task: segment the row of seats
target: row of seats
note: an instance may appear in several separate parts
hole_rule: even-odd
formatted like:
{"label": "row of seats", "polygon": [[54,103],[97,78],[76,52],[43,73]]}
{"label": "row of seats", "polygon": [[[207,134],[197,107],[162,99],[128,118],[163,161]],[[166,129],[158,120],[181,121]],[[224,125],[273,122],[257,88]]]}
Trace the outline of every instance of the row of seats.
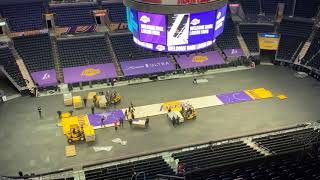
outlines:
{"label": "row of seats", "polygon": [[80,4],[82,3],[78,4],[58,5],[51,5],[50,8],[50,12],[56,14],[55,23],[59,26],[81,25],[94,25],[95,23],[94,17],[93,14],[93,10],[97,10],[97,5],[93,3],[88,3]]}
{"label": "row of seats", "polygon": [[233,163],[237,161],[242,161],[248,159],[255,158],[263,156],[263,155],[253,149],[242,142],[237,142],[233,143],[229,143],[221,145],[212,146],[186,151],[172,154],[173,157],[186,165],[186,170],[189,171],[195,169],[221,165],[229,163]]}
{"label": "row of seats", "polygon": [[231,18],[227,18],[225,22],[224,32],[218,37],[216,42],[220,49],[233,49],[240,48],[240,46],[239,42],[237,38],[235,26]]}
{"label": "row of seats", "polygon": [[280,59],[289,61],[293,60],[298,53],[302,48],[305,42],[308,38],[311,32],[312,32],[313,22],[311,21],[299,21],[295,19],[295,20],[288,18],[290,19],[283,19],[283,20],[280,25],[279,32],[281,35],[278,52],[277,55],[277,59]]}
{"label": "row of seats", "polygon": [[112,180],[125,180],[136,179],[140,180],[149,179],[153,179],[155,178],[157,174],[171,175],[175,175],[173,171],[163,159],[162,157],[156,157],[147,159],[143,160],[140,160],[132,162],[121,164],[110,166],[108,167],[85,171],[85,176],[87,180],[101,180],[105,179]]}
{"label": "row of seats", "polygon": [[276,13],[278,5],[278,3],[284,3],[285,6],[284,13],[287,17],[293,15],[298,17],[311,18],[316,16],[319,8],[320,2],[316,0],[311,0],[307,3],[303,0],[258,0],[260,1],[254,0],[240,0],[240,2],[244,11],[246,15],[256,15],[260,13],[265,13],[266,16],[274,16]]}
{"label": "row of seats", "polygon": [[60,59],[62,68],[70,67],[83,66],[91,64],[100,64],[111,63],[112,59],[109,46],[107,46],[105,36],[101,35],[97,35],[93,36],[78,37],[70,38],[60,38],[57,42],[59,54]]}
{"label": "row of seats", "polygon": [[251,24],[240,24],[239,26],[241,34],[242,35],[247,46],[250,52],[259,52],[258,39],[258,33],[272,33],[274,30],[274,26],[272,25]]}
{"label": "row of seats", "polygon": [[102,5],[103,9],[108,9],[110,21],[113,22],[127,22],[126,15],[126,7],[122,4],[124,3],[103,3]]}
{"label": "row of seats", "polygon": [[320,1],[318,0],[307,0],[309,1],[301,0],[296,0],[295,10],[294,15],[300,17],[311,18],[316,16],[318,11],[319,11]]}
{"label": "row of seats", "polygon": [[[258,146],[267,149],[273,153],[273,155],[265,157],[258,157],[254,159],[247,159],[246,161],[240,162],[235,161],[231,164],[213,167],[205,166],[208,168],[201,169],[197,169],[186,174],[186,179],[199,180],[205,179],[210,180],[222,179],[222,180],[245,179],[256,179],[254,180],[267,179],[277,180],[284,179],[320,179],[320,173],[319,168],[320,162],[317,158],[320,156],[317,148],[320,142],[318,142],[320,133],[312,128],[307,128],[300,130],[296,130],[289,132],[252,139]],[[304,150],[311,150],[312,154],[316,158],[309,158],[309,156],[305,159],[296,159],[303,154],[299,153]],[[311,142],[312,146],[305,146],[305,142]],[[199,154],[203,154],[204,151],[199,151]],[[223,154],[228,152],[221,151]]]}
{"label": "row of seats", "polygon": [[314,36],[314,38],[307,52],[307,53],[302,60],[302,64],[313,67],[313,68],[320,69],[320,30],[318,29]]}
{"label": "row of seats", "polygon": [[309,139],[308,138],[315,133],[313,128],[310,128],[306,129],[290,132],[274,135],[269,136],[260,138],[253,139],[253,141],[257,143],[258,145],[266,148],[270,151],[277,154],[303,148],[305,144],[305,141]]}
{"label": "row of seats", "polygon": [[44,8],[42,2],[34,2],[32,3],[19,4],[1,5],[0,7],[0,11],[3,17],[7,18],[8,23],[11,30],[11,31],[16,32],[26,31],[31,30],[36,30],[40,29],[44,27],[44,18],[43,16],[44,12]]}
{"label": "row of seats", "polygon": [[0,65],[3,66],[6,71],[13,79],[19,86],[24,87],[26,86],[26,83],[23,78],[21,74],[17,64],[16,63],[15,59],[10,50],[8,47],[0,47]]}
{"label": "row of seats", "polygon": [[46,70],[50,69],[54,69],[54,66],[52,53],[52,49],[49,35],[47,34],[41,34],[43,35],[28,36],[24,36],[13,38],[13,40],[15,47],[17,51],[24,61],[29,71],[32,72]]}
{"label": "row of seats", "polygon": [[118,35],[110,36],[110,39],[113,46],[113,48],[118,60],[121,61],[128,61],[132,60],[143,59],[159,57],[160,55],[159,53],[153,52],[140,47],[133,42],[133,38],[132,34],[120,34],[122,35]]}
{"label": "row of seats", "polygon": [[298,153],[289,153],[291,154],[277,155],[272,157],[264,158],[260,160],[255,160],[248,162],[235,164],[231,166],[227,166],[214,169],[210,169],[191,174],[185,179],[190,180],[204,180],[202,179],[211,180],[232,180],[237,179],[241,180],[246,179],[259,180],[263,179],[274,180],[290,179],[295,180],[310,180],[308,179],[316,180],[320,180],[320,174],[319,167],[320,163],[319,159],[315,158],[307,158],[300,160],[298,158],[300,154]]}

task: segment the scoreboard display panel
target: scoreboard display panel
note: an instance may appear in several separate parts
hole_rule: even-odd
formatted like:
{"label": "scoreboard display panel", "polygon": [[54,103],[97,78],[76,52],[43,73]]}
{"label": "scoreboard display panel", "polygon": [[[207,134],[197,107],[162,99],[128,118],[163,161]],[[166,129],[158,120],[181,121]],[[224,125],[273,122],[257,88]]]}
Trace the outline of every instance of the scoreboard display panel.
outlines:
{"label": "scoreboard display panel", "polygon": [[219,9],[205,12],[180,14],[172,14],[168,15],[143,12],[138,12],[132,9],[128,8],[127,9],[128,28],[133,34],[134,42],[141,46],[155,51],[170,52],[183,52],[199,50],[212,45],[217,37],[223,32],[227,7],[226,5]]}

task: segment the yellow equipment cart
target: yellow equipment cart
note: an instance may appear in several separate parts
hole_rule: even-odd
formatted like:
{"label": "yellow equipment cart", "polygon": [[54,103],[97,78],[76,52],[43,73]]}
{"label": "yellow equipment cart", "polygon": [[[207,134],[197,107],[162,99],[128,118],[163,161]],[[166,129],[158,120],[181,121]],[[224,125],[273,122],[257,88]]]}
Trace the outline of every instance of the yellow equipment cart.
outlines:
{"label": "yellow equipment cart", "polygon": [[63,116],[61,119],[61,124],[63,131],[67,138],[69,143],[75,142],[78,141],[82,141],[86,140],[86,142],[96,141],[95,140],[95,133],[93,128],[90,124],[87,116],[85,115],[81,115],[79,116],[72,116],[64,118]]}
{"label": "yellow equipment cart", "polygon": [[197,114],[193,106],[189,104],[185,104],[187,105],[183,105],[180,112],[184,119],[187,120],[192,120],[196,119]]}

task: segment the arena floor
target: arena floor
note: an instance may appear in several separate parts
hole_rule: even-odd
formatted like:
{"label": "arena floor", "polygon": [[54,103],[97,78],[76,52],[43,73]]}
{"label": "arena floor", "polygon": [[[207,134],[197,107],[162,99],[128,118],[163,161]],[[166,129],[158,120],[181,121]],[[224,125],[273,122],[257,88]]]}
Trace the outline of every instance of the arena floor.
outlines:
{"label": "arena floor", "polygon": [[[311,78],[299,79],[294,76],[294,71],[278,66],[260,66],[255,69],[211,75],[207,75],[208,83],[193,85],[192,78],[187,78],[125,86],[114,88],[125,98],[117,108],[126,108],[131,100],[135,106],[144,105],[172,100],[204,96],[233,91],[263,87],[272,91],[274,95],[283,94],[288,96],[287,100],[281,101],[275,98],[229,105],[219,106],[198,110],[198,117],[196,121],[190,122],[175,128],[169,122],[164,115],[157,116],[150,119],[150,130],[129,129],[128,124],[117,132],[112,128],[100,129],[96,131],[97,142],[89,145],[85,143],[76,146],[77,156],[69,158],[65,158],[65,147],[68,143],[60,128],[56,126],[57,120],[56,110],[71,110],[63,106],[63,100],[61,95],[37,98],[21,97],[0,105],[0,175],[16,175],[20,169],[25,173],[42,173],[68,167],[78,167],[99,161],[176,146],[205,141],[214,140],[265,131],[306,122],[316,121],[319,117],[320,97],[320,83]],[[105,151],[95,152],[91,146],[114,146],[110,152]],[[118,137],[129,142],[124,146],[112,143],[111,140]],[[39,120],[37,109],[38,104],[42,107],[44,118]],[[74,112],[75,114],[90,113],[90,108]],[[85,92],[75,94],[85,95]]]}

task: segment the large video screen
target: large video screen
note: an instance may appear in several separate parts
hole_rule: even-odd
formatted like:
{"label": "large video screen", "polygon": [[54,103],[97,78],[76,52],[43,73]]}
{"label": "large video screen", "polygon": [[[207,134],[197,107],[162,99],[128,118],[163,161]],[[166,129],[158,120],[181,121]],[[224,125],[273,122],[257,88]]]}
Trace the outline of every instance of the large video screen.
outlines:
{"label": "large video screen", "polygon": [[[182,52],[199,50],[212,45],[217,37],[223,32],[227,5],[219,9],[205,12],[182,14],[162,15],[164,14],[155,14],[143,12],[136,12],[129,9],[127,11],[127,16],[130,16],[128,23],[129,29],[133,34],[135,43],[141,46],[152,50],[166,52]],[[133,22],[138,22],[138,31],[132,27]],[[135,12],[137,15],[133,15]]]}

